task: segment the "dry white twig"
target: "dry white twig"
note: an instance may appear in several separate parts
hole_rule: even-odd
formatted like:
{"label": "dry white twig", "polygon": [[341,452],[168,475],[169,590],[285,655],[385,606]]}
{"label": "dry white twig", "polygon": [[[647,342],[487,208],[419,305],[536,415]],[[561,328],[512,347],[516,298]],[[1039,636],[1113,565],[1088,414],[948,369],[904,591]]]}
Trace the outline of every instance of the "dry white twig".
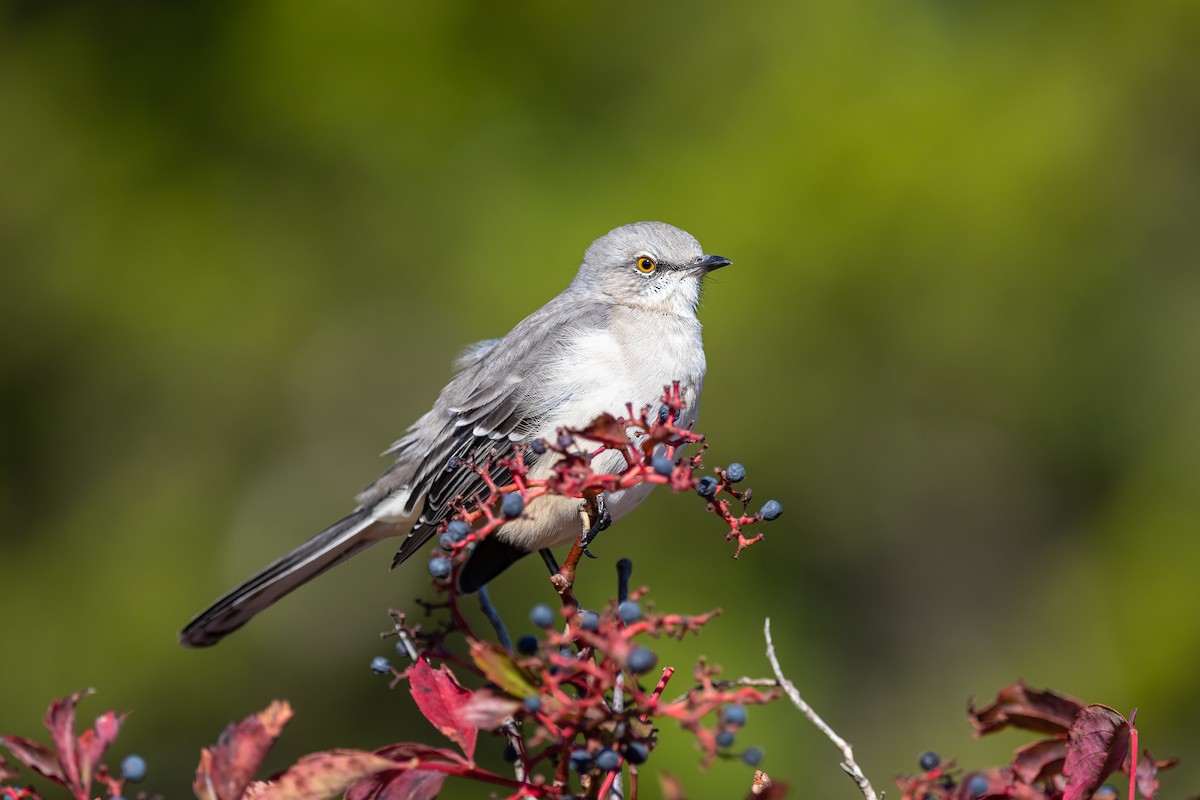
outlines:
{"label": "dry white twig", "polygon": [[785,677],[776,655],[771,635],[770,622],[768,617],[765,623],[764,632],[767,648],[767,656],[772,666],[779,684],[793,703],[842,753],[844,760],[840,765],[854,781],[867,800],[882,800],[882,794],[877,794],[854,759],[851,745],[839,736],[812,708],[801,696],[793,683]]}

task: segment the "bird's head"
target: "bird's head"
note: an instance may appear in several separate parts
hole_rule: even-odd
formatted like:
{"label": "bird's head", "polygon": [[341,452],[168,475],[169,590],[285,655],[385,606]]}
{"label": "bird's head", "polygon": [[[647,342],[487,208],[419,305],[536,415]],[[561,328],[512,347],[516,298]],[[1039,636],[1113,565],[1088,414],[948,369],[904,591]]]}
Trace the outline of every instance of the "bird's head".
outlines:
{"label": "bird's head", "polygon": [[705,254],[697,240],[685,231],[662,222],[638,222],[616,228],[595,241],[588,249],[575,284],[586,291],[605,294],[620,304],[641,306],[665,312],[694,313],[700,294],[702,280],[709,272],[732,263],[724,257]]}

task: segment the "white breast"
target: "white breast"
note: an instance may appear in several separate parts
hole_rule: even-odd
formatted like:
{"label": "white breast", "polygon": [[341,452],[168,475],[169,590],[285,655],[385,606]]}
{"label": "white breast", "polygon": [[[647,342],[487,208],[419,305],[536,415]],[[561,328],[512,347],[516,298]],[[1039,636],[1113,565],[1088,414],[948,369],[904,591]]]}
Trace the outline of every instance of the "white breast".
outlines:
{"label": "white breast", "polygon": [[[624,417],[631,402],[636,413],[648,405],[656,410],[665,387],[678,380],[686,406],[680,424],[687,426],[696,420],[705,367],[699,322],[672,315],[654,316],[655,327],[645,327],[646,314],[624,315],[617,312],[608,328],[580,335],[543,377],[543,384],[535,389],[553,411],[541,435],[552,437],[557,426],[582,427],[604,412]],[[561,498],[542,498],[530,504],[526,518],[509,524],[500,532],[503,537],[529,550],[570,542],[579,535],[578,501]],[[614,520],[626,515],[649,494],[654,484],[645,484],[604,497]],[[610,452],[598,457],[592,467],[599,472],[622,471],[625,463],[620,453]]]}

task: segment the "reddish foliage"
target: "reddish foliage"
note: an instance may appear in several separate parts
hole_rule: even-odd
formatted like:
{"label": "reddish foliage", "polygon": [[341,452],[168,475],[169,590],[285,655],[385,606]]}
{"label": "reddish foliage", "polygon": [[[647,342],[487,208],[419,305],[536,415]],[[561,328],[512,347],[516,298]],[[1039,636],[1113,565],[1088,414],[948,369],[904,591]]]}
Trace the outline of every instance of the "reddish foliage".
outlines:
{"label": "reddish foliage", "polygon": [[[952,762],[919,775],[897,778],[903,800],[968,800],[972,798],[1016,798],[1020,800],[1080,800],[1090,797],[1114,772],[1135,775],[1130,756],[1131,742],[1137,735],[1132,722],[1105,705],[1086,705],[1072,697],[1047,690],[1034,690],[1020,682],[1001,690],[994,701],[980,710],[970,706],[968,716],[977,737],[1010,728],[1051,735],[1018,748],[1010,765],[960,774]],[[1136,766],[1137,793],[1148,800],[1157,794],[1157,770],[1175,765],[1176,761],[1156,761],[1145,751]]]}
{"label": "reddish foliage", "polygon": [[1088,706],[1080,711],[1070,729],[1067,750],[1062,772],[1067,781],[1064,800],[1080,800],[1087,797],[1124,763],[1129,753],[1130,725],[1121,714],[1106,706],[1096,704]]}
{"label": "reddish foliage", "polygon": [[291,717],[293,713],[287,702],[275,701],[265,710],[226,727],[213,748],[205,748],[202,752],[193,787],[198,800],[239,800],[252,780],[267,752]]}
{"label": "reddish foliage", "polygon": [[444,664],[435,672],[424,659],[418,659],[407,672],[411,693],[422,715],[441,732],[462,748],[468,760],[473,759],[478,728],[463,720],[462,710],[472,698],[472,692],[462,687]]}
{"label": "reddish foliage", "polygon": [[78,702],[92,690],[85,690],[51,702],[43,721],[51,736],[53,750],[29,739],[16,736],[2,736],[0,741],[16,759],[50,780],[68,789],[77,800],[89,800],[93,779],[99,779],[108,784],[113,793],[119,792],[121,781],[111,778],[101,764],[105,753],[118,734],[125,715],[117,715],[110,711],[102,714],[96,719],[94,727],[86,730],[77,737],[75,733],[75,712]]}

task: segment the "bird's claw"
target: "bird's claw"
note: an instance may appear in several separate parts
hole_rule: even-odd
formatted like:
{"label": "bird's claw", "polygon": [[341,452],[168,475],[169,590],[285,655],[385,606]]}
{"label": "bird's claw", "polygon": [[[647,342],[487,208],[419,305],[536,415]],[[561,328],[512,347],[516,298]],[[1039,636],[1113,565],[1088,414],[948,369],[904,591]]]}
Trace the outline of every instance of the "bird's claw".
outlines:
{"label": "bird's claw", "polygon": [[[588,551],[588,547],[599,534],[611,526],[613,519],[602,494],[597,494],[589,504],[594,505],[594,515],[588,515],[594,517],[595,521],[582,537],[579,544],[584,554],[591,558],[596,558]],[[585,507],[589,502],[585,500]]]}

